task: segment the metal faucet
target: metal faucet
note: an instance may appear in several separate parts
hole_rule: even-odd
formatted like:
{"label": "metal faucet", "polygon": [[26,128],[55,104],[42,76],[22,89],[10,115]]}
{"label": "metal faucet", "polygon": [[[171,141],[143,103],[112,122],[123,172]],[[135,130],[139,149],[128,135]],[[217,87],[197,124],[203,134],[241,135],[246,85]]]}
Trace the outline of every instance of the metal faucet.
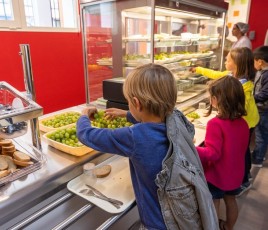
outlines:
{"label": "metal faucet", "polygon": [[[20,44],[20,50],[19,55],[21,55],[22,59],[23,68],[24,74],[24,80],[26,92],[26,96],[32,100],[36,102],[36,96],[35,91],[33,78],[31,61],[30,54],[30,49],[29,44]],[[38,149],[40,150],[42,149],[41,142],[39,127],[38,118],[34,118],[30,120],[30,125],[33,145]]]}

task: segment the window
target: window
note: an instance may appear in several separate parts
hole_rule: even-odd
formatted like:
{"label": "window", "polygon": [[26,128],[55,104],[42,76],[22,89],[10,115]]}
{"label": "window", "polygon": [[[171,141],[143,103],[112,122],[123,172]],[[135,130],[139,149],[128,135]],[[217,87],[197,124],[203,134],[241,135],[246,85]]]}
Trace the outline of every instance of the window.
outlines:
{"label": "window", "polygon": [[55,27],[60,27],[60,22],[59,9],[59,5],[58,0],[50,0],[51,5],[52,17],[52,26]]}
{"label": "window", "polygon": [[14,20],[13,13],[12,9],[11,0],[0,0],[0,20]]}
{"label": "window", "polygon": [[35,24],[35,19],[33,7],[33,3],[32,0],[24,0],[24,6],[25,12],[26,22],[27,26],[34,26]]}
{"label": "window", "polygon": [[35,30],[50,31],[78,31],[78,1],[76,0],[13,0],[0,0],[0,30],[8,30],[13,29],[31,31]]}

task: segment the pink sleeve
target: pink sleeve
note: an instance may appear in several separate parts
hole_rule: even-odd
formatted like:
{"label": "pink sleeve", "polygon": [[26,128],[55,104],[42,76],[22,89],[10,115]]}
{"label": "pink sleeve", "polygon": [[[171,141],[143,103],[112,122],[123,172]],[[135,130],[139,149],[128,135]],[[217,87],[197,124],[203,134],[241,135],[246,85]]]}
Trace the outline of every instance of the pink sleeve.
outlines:
{"label": "pink sleeve", "polygon": [[219,123],[214,119],[213,119],[208,122],[206,130],[206,134],[204,147],[197,147],[197,150],[200,158],[203,165],[204,166],[215,161],[219,159],[222,153],[223,144],[223,140],[221,127]]}

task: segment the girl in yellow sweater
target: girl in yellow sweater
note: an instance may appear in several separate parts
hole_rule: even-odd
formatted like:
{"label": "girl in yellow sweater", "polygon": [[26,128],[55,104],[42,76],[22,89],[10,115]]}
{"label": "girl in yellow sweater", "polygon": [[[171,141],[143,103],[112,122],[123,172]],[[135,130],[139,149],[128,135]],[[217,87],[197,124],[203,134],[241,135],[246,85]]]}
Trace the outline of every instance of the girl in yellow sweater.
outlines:
{"label": "girl in yellow sweater", "polygon": [[[230,51],[226,58],[225,65],[227,71],[222,71],[224,72],[211,70],[206,68],[198,67],[191,69],[192,72],[195,72],[211,79],[217,79],[227,75],[231,75],[236,78],[240,81],[243,87],[245,95],[245,107],[247,114],[244,118],[247,122],[250,130],[250,137],[255,127],[259,121],[259,115],[258,111],[253,95],[255,73],[254,66],[254,60],[252,52],[248,47],[243,47],[241,48],[235,48]],[[241,186],[241,190],[240,195],[246,191],[252,186],[249,180],[251,165],[251,159],[250,150],[248,144],[248,149],[246,153],[245,166],[245,175]]]}

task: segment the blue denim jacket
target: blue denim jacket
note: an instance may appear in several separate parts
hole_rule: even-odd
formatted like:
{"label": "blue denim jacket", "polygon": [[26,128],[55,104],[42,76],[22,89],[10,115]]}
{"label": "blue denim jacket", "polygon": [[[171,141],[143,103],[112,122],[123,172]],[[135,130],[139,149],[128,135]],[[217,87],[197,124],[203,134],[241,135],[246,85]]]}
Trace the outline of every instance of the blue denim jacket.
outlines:
{"label": "blue denim jacket", "polygon": [[170,144],[167,154],[162,164],[162,170],[157,176],[155,181],[158,188],[158,197],[160,204],[162,213],[167,229],[175,230],[178,229],[183,230],[196,229],[214,230],[218,229],[218,221],[211,194],[208,189],[202,166],[196,149],[193,143],[194,129],[193,125],[189,122],[180,111],[174,110],[173,114],[167,117],[166,121],[167,129],[167,134]]}

